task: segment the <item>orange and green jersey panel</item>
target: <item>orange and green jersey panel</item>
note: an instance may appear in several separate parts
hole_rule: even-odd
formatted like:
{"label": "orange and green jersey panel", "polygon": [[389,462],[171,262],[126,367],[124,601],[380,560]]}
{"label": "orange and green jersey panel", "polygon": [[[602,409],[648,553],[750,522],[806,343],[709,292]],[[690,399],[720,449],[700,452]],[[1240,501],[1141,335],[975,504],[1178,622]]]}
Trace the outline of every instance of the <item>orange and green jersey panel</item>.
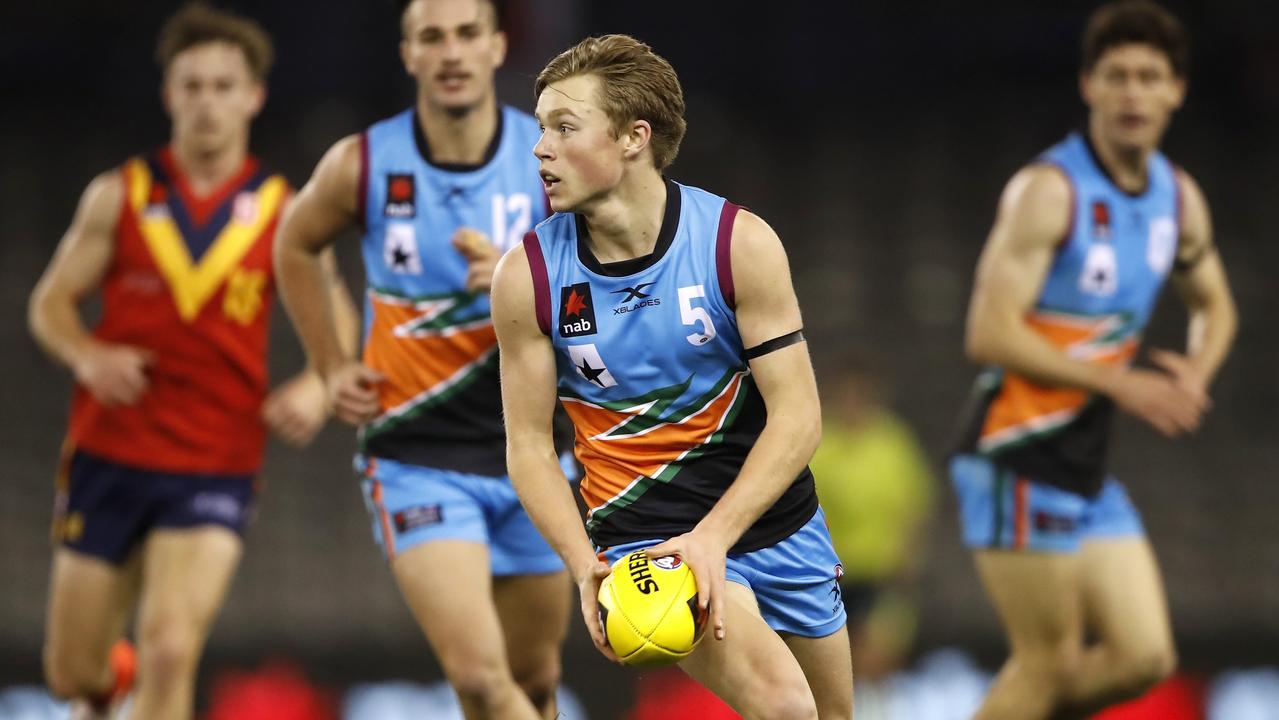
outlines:
{"label": "orange and green jersey panel", "polygon": [[[1085,136],[1075,133],[1043,154],[1038,162],[1054,165],[1068,178],[1072,189],[1071,225],[1051,264],[1035,308],[1024,318],[1029,327],[1070,357],[1083,362],[1127,366],[1134,361],[1144,332],[1177,252],[1180,206],[1174,167],[1161,153],[1153,153],[1148,162],[1146,189],[1136,194],[1120,190],[1106,173]],[[989,367],[979,375],[966,418],[961,451],[985,455],[1013,472],[1091,496],[1101,488],[1114,409],[1112,401],[1077,388],[1047,386],[1000,367]]]}

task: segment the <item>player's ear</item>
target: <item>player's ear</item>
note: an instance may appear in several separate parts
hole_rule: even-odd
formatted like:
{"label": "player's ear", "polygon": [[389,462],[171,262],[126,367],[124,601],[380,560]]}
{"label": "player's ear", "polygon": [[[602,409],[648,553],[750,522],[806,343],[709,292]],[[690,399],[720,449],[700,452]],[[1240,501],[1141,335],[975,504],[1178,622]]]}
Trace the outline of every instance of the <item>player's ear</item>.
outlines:
{"label": "player's ear", "polygon": [[256,118],[264,106],[268,95],[265,82],[255,81],[253,85],[250,116]]}
{"label": "player's ear", "polygon": [[1087,71],[1081,71],[1079,78],[1079,91],[1082,99],[1086,105],[1091,106],[1092,102],[1090,90],[1089,88],[1090,84],[1091,73]]}
{"label": "player's ear", "polygon": [[1187,81],[1184,76],[1174,75],[1172,82],[1173,88],[1173,102],[1172,106],[1174,110],[1181,108],[1184,102],[1187,90]]}
{"label": "player's ear", "polygon": [[624,143],[624,157],[629,160],[638,157],[651,142],[652,130],[648,121],[640,119],[631,123],[622,139]]}
{"label": "player's ear", "polygon": [[407,74],[412,77],[414,75],[410,65],[409,57],[410,45],[408,38],[402,38],[399,44],[399,51],[402,64]]}
{"label": "player's ear", "polygon": [[506,33],[500,30],[493,32],[491,57],[494,68],[501,67],[504,63],[508,47],[508,41]]}

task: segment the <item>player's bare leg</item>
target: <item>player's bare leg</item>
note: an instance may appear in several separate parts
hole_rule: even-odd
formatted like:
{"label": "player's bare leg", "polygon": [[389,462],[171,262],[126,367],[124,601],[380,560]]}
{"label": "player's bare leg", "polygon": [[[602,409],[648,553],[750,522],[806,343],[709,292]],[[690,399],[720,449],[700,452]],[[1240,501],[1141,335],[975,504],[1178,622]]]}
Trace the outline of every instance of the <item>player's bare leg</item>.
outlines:
{"label": "player's bare leg", "polygon": [[529,699],[516,683],[507,660],[502,630],[492,596],[489,553],[486,546],[478,542],[443,540],[418,545],[393,558],[391,567],[401,591],[458,697],[467,720],[507,719],[536,720],[538,715]]}
{"label": "player's bare leg", "polygon": [[1147,540],[1143,537],[1085,540],[1081,554],[1083,598],[1088,627],[1097,634],[1098,642],[1086,649],[1066,691],[1069,712],[1059,717],[1087,717],[1109,705],[1138,696],[1173,672],[1176,660],[1168,608],[1156,559]]}
{"label": "player's bare leg", "polygon": [[803,670],[817,707],[817,715],[823,720],[845,720],[853,717],[853,672],[847,625],[835,632],[819,639],[788,634],[781,635]]}
{"label": "player's bare leg", "polygon": [[817,706],[802,668],[783,640],[761,617],[753,593],[742,584],[727,581],[724,602],[726,637],[721,642],[706,636],[691,655],[679,663],[683,670],[722,699],[747,720],[815,720],[818,716]]}
{"label": "player's bare leg", "polygon": [[80,700],[76,712],[83,717],[94,717],[84,699],[100,697],[112,689],[115,679],[109,660],[112,647],[123,635],[138,587],[140,562],[137,553],[121,566],[115,566],[100,559],[64,548],[55,550],[47,612],[43,658],[45,679],[51,692],[58,697]]}
{"label": "player's bare leg", "polygon": [[169,720],[189,720],[193,715],[195,682],[199,660],[212,624],[221,606],[242,553],[242,542],[234,532],[219,526],[203,526],[190,529],[157,529],[150,534],[143,548],[143,587],[138,620],[138,681],[129,717],[135,720],[162,718]]}
{"label": "player's bare leg", "polygon": [[573,587],[565,571],[550,574],[513,576],[494,578],[493,598],[503,632],[511,670],[516,682],[528,697],[543,718],[553,720],[557,713],[555,693],[561,677],[561,647],[569,624]]}
{"label": "player's bare leg", "polygon": [[1070,679],[1078,668],[1082,651],[1082,616],[1080,584],[1080,558],[1075,555],[988,550],[976,552],[977,566],[984,585],[1002,621],[1009,641],[1011,654],[999,672],[987,696],[975,716],[976,720],[1039,720],[1050,717],[1061,702]]}

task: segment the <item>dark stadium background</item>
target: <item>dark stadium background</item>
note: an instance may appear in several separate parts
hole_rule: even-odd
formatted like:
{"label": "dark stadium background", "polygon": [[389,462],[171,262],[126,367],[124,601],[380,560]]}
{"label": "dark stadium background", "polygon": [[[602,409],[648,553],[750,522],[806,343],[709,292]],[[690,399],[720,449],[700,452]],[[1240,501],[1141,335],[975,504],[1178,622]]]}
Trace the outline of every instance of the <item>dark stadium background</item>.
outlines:
{"label": "dark stadium background", "polygon": [[[881,370],[892,404],[918,431],[938,472],[973,371],[961,353],[962,325],[973,266],[1003,183],[1018,166],[1084,120],[1076,89],[1077,39],[1091,3],[598,3],[585,0],[524,0],[507,8],[513,48],[499,83],[505,100],[528,109],[533,77],[549,57],[589,32],[629,32],[647,41],[673,62],[685,84],[690,130],[671,176],[722,193],[767,217],[788,245],[814,355],[820,360],[852,348]],[[1221,0],[1172,4],[1193,31],[1190,95],[1164,147],[1200,180],[1213,209],[1217,238],[1239,302],[1242,324],[1235,352],[1214,388],[1215,408],[1199,436],[1174,445],[1127,418],[1119,423],[1112,465],[1138,501],[1164,569],[1183,666],[1209,672],[1240,665],[1279,664],[1279,303],[1274,271],[1279,265],[1279,12],[1273,3]],[[46,361],[25,331],[25,300],[71,216],[81,189],[94,174],[168,137],[152,55],[154,34],[174,2],[6,3],[0,14],[0,400],[0,685],[37,681],[49,556],[47,522],[69,388],[69,376]],[[428,680],[439,674],[375,550],[349,461],[353,433],[334,424],[305,453],[271,447],[260,516],[248,537],[247,555],[209,646],[204,675],[282,655],[300,660],[312,678],[337,689],[355,681],[399,677]],[[267,108],[254,128],[252,149],[300,185],[329,143],[403,107],[412,90],[398,63],[396,22],[387,2],[230,2],[260,20],[276,38],[278,57]],[[992,667],[1004,652],[996,622],[958,538],[952,498],[944,485],[940,512],[928,536],[920,647],[960,645]],[[632,674],[610,666],[593,653],[574,616],[564,678],[599,717],[612,717],[628,699]],[[1149,337],[1156,343],[1181,347],[1184,315],[1166,296]],[[297,367],[302,356],[282,313],[274,325],[276,378]],[[359,256],[352,238],[341,251],[349,277],[359,286]]]}

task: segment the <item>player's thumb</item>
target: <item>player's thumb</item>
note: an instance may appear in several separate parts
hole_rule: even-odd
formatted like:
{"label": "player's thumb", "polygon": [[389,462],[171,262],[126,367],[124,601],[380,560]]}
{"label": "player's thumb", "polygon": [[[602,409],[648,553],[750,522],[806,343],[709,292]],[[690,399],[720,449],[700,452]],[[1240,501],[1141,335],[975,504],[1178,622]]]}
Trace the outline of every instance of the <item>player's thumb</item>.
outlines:
{"label": "player's thumb", "polygon": [[358,376],[361,384],[367,386],[382,384],[386,379],[385,375],[378,371],[361,364]]}
{"label": "player's thumb", "polygon": [[148,348],[137,346],[128,346],[130,350],[134,353],[144,367],[148,367],[154,364],[156,360],[156,353],[152,350]]}

